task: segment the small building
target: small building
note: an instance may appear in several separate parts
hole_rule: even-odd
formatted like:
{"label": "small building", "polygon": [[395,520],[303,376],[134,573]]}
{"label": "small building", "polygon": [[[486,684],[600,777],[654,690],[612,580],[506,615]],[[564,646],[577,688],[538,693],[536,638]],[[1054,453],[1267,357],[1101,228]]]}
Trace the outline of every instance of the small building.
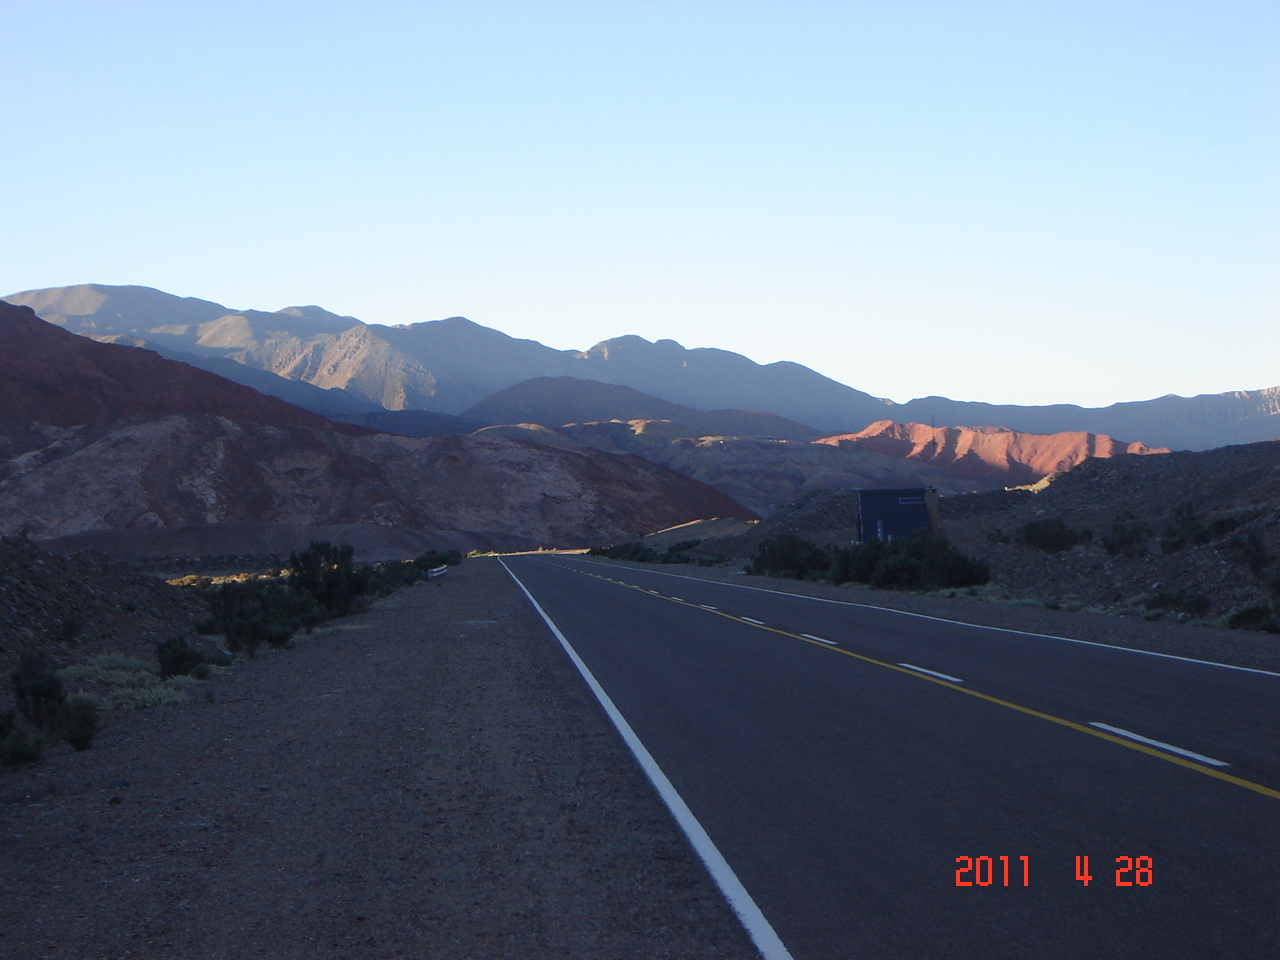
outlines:
{"label": "small building", "polygon": [[858,491],[859,519],[859,542],[878,540],[884,542],[908,536],[920,529],[936,534],[939,530],[937,492],[934,488],[902,488],[898,489],[863,489]]}

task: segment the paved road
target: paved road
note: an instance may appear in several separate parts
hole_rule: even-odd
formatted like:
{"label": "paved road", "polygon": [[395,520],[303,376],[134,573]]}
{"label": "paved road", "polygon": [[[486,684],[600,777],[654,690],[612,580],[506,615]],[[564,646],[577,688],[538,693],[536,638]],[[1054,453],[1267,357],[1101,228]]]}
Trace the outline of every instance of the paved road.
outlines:
{"label": "paved road", "polygon": [[[657,763],[796,960],[995,958],[1277,958],[1280,951],[1280,677],[788,595],[783,581],[750,581],[761,590],[574,558],[524,556],[505,561],[579,655]],[[1077,857],[1088,857],[1089,885],[1076,878]]]}

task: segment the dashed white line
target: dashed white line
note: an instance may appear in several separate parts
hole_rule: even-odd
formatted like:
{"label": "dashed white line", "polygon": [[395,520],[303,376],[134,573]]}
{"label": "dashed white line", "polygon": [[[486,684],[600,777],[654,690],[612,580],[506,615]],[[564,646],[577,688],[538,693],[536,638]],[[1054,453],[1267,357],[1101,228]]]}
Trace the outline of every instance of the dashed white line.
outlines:
{"label": "dashed white line", "polygon": [[1107,731],[1120,736],[1140,742],[1204,763],[1217,767],[1227,767],[1231,764],[1187,750],[1119,728],[1100,722],[1090,722],[1090,726]]}
{"label": "dashed white line", "polygon": [[[1090,646],[1122,652],[1216,667],[1234,671],[1280,677],[1280,672],[1203,660],[1171,654],[1054,635],[979,624],[873,605],[823,597],[815,597],[748,585],[655,570],[645,572],[655,576],[668,576],[704,584],[709,583],[719,586],[760,592],[823,603],[873,610],[888,614],[892,614],[1000,633],[1004,633]],[[598,563],[587,559],[586,563]]]}
{"label": "dashed white line", "polygon": [[839,645],[834,641],[828,640],[823,638],[807,634],[799,634],[803,638],[829,645]]}
{"label": "dashed white line", "polygon": [[962,679],[907,663],[898,663],[899,666],[936,677],[950,682],[959,683],[964,683]]}
{"label": "dashed white line", "polygon": [[752,618],[746,617],[740,617],[739,619],[745,622],[763,626],[764,624],[762,621],[756,620]]}
{"label": "dashed white line", "polygon": [[672,596],[668,598],[668,599],[679,602],[685,602],[683,598]]}
{"label": "dashed white line", "polygon": [[706,610],[715,611],[718,609],[713,606],[704,604],[700,604],[699,607]]}

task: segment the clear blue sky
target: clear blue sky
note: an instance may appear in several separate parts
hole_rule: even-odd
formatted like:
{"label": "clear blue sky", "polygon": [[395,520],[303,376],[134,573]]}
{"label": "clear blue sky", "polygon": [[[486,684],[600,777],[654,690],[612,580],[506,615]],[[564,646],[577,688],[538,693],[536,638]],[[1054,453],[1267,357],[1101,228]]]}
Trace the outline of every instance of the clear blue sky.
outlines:
{"label": "clear blue sky", "polygon": [[1280,385],[1280,2],[1086,0],[811,2],[269,2],[0,0],[0,292],[86,282],[142,284],[247,309],[313,303],[375,323],[408,323],[455,315],[565,349],[628,333],[737,350],[761,362],[794,359],[855,387],[900,401],[928,393],[992,402],[1089,404]]}

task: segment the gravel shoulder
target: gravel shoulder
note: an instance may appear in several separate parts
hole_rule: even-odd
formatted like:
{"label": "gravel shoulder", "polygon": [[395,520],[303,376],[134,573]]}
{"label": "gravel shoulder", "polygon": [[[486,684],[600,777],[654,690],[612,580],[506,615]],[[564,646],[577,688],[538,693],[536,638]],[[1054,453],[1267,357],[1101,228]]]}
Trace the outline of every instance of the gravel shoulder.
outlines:
{"label": "gravel shoulder", "polygon": [[358,616],[335,622],[285,652],[261,655],[214,678],[184,703],[111,717],[89,752],[52,748],[42,763],[0,775],[0,863],[7,886],[0,907],[5,956],[15,958],[272,957],[431,958],[749,958],[757,952],[568,661],[496,560],[478,558],[451,570],[446,580],[405,589]]}

